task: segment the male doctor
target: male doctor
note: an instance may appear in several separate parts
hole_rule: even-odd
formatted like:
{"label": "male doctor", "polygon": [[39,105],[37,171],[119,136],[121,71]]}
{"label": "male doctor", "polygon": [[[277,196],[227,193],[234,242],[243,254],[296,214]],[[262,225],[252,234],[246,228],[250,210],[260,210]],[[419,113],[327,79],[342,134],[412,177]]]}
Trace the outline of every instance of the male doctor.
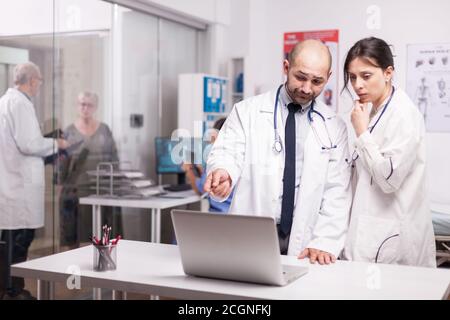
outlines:
{"label": "male doctor", "polygon": [[232,189],[236,188],[229,213],[269,216],[276,218],[281,253],[310,259],[310,263],[328,264],[335,261],[343,247],[349,220],[349,212],[351,203],[350,170],[345,160],[348,156],[347,133],[345,123],[328,107],[317,99],[331,75],[331,56],[327,47],[318,40],[306,40],[297,44],[283,63],[287,81],[276,90],[247,99],[235,105],[218,136],[207,161],[208,176],[204,187],[215,199],[223,201],[228,197]]}
{"label": "male doctor", "polygon": [[[44,226],[44,194],[45,190],[44,163],[43,157],[53,154],[59,149],[65,149],[68,145],[66,141],[61,139],[56,140],[43,137],[39,125],[31,98],[37,95],[43,80],[39,68],[31,62],[17,65],[14,70],[14,88],[10,88],[0,99],[0,230],[2,230],[2,238],[12,249],[11,261],[5,263],[16,263],[26,261],[28,249],[34,237],[34,230]],[[27,290],[24,290],[24,279],[13,277],[8,287],[3,299],[34,299]]]}

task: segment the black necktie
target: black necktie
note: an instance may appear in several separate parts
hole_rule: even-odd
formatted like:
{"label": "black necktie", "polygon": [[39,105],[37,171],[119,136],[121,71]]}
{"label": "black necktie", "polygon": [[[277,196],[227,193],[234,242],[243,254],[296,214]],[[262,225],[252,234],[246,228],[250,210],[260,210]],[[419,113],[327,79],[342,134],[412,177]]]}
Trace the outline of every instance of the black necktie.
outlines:
{"label": "black necktie", "polygon": [[296,160],[295,152],[296,146],[296,136],[295,113],[301,109],[301,106],[297,104],[291,103],[288,106],[289,113],[285,127],[285,164],[283,178],[283,192],[281,212],[280,229],[285,238],[289,234],[290,234],[293,217],[294,203],[295,198]]}

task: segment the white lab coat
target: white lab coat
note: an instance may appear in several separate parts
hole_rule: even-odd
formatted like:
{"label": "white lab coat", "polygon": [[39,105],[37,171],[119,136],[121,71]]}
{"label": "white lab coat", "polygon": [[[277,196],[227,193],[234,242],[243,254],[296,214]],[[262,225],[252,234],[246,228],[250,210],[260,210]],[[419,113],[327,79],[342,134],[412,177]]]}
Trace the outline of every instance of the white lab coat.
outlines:
{"label": "white lab coat", "polygon": [[[393,98],[372,133],[366,132],[355,141],[355,149],[359,157],[355,162],[354,181],[356,185],[351,214],[351,220],[343,256],[349,260],[374,262],[378,252],[378,263],[387,263],[435,267],[435,244],[426,186],[426,162],[425,131],[423,117],[405,92],[396,88]],[[369,126],[373,126],[381,112],[381,107],[377,114],[373,117]]]}
{"label": "white lab coat", "polygon": [[50,155],[56,150],[56,140],[43,138],[38,122],[33,105],[24,94],[16,89],[10,88],[0,100],[0,229],[9,229],[38,228],[44,226],[44,202],[45,182],[43,157]]}
{"label": "white lab coat", "polygon": [[[208,158],[207,165],[207,172],[223,167],[230,174],[235,191],[229,213],[275,217],[279,206],[284,168],[284,153],[277,154],[272,149],[274,141],[273,112],[276,92],[274,91],[247,99],[235,105],[221,130]],[[314,108],[324,115],[327,120],[328,129],[333,143],[337,144],[337,148],[330,151],[322,149],[311,129],[309,130],[304,146],[304,161],[300,185],[296,201],[288,251],[288,255],[298,255],[305,247],[314,248],[326,251],[338,256],[343,247],[348,226],[351,200],[350,177],[351,172],[345,161],[348,156],[347,132],[345,124],[323,103],[317,102]],[[313,115],[313,124],[322,141],[329,142],[323,121],[317,115]],[[283,124],[280,108],[277,109],[277,124]],[[279,133],[284,146],[284,127],[280,126]]]}

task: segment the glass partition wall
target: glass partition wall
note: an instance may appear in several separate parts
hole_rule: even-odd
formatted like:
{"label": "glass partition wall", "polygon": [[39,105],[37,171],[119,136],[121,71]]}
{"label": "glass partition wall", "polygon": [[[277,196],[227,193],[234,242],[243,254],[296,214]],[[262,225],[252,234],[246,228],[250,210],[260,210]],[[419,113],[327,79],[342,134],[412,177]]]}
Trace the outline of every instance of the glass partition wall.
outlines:
{"label": "glass partition wall", "polygon": [[[0,95],[4,94],[8,87],[13,87],[12,75],[15,64],[31,61],[39,66],[44,81],[39,95],[32,99],[43,135],[61,129],[64,137],[75,146],[70,152],[45,166],[45,226],[37,230],[27,258],[34,258],[89,244],[92,226],[92,207],[78,205],[79,198],[94,193],[92,178],[86,172],[93,169],[101,161],[120,161],[124,166],[142,171],[146,176],[158,182],[155,167],[154,141],[157,136],[169,136],[177,126],[177,102],[178,74],[199,72],[198,58],[204,32],[175,22],[101,1],[83,0],[16,0],[4,8],[0,14]],[[150,215],[142,210],[119,208],[109,208],[103,212],[104,222],[112,226],[114,233],[119,233],[128,239],[149,241],[150,237]],[[72,290],[62,283],[56,290],[56,298],[90,298],[90,289]],[[172,242],[171,226],[163,219],[162,242]],[[26,279],[26,287],[35,295],[35,284]],[[164,177],[163,181],[172,182],[171,177]],[[29,21],[25,26],[21,21]]]}

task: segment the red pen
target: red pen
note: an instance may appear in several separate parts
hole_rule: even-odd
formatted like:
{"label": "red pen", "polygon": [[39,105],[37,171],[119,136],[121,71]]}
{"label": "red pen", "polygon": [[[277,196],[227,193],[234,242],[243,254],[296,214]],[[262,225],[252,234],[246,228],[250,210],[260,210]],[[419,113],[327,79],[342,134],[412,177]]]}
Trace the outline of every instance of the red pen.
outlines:
{"label": "red pen", "polygon": [[112,241],[112,245],[116,245],[121,238],[121,236],[119,235],[114,239]]}
{"label": "red pen", "polygon": [[100,243],[99,239],[95,236],[93,236],[93,241],[94,239],[95,244],[99,245]]}

